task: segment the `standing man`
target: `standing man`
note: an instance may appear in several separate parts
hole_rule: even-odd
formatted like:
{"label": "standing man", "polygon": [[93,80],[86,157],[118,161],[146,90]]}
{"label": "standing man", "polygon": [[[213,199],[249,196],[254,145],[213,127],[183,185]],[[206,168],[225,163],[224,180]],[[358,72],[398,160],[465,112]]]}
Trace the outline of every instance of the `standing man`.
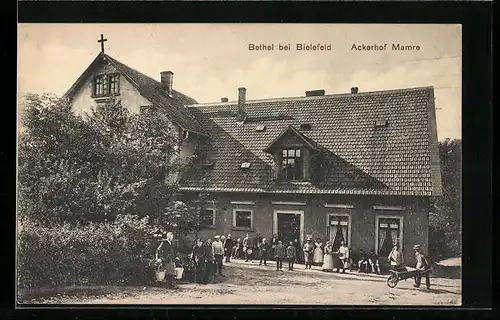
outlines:
{"label": "standing man", "polygon": [[224,246],[219,235],[215,235],[215,240],[212,244],[213,255],[214,257],[216,268],[220,276],[223,276],[222,271],[222,267],[223,261],[222,263],[224,252]]}
{"label": "standing man", "polygon": [[[430,266],[430,264],[426,256],[421,250],[421,249],[420,245],[415,245],[413,248],[415,252],[415,257],[417,262],[416,267],[418,269],[424,271],[428,270]],[[421,283],[421,277],[422,277],[419,273],[415,278],[415,283],[414,287],[419,288]],[[426,282],[426,288],[430,290],[430,283],[429,272],[425,272]]]}
{"label": "standing man", "polygon": [[290,241],[289,245],[286,249],[286,253],[289,265],[288,271],[293,271],[293,267],[294,263],[296,260],[297,251],[292,241]]}
{"label": "standing man", "polygon": [[170,288],[174,288],[174,284],[175,268],[174,261],[177,255],[174,247],[172,242],[173,240],[173,232],[168,232],[165,238],[161,240],[159,247],[157,249],[157,255],[162,263],[162,267],[166,272],[167,286]]}
{"label": "standing man", "polygon": [[302,262],[301,255],[302,250],[301,244],[300,244],[298,239],[295,239],[293,243],[294,246],[296,250],[296,263],[300,263]]}
{"label": "standing man", "polygon": [[341,241],[341,245],[338,251],[340,261],[340,265],[338,269],[337,267],[337,271],[338,273],[341,267],[342,269],[342,273],[345,273],[345,270],[347,267],[349,256],[349,250],[347,246],[346,247],[344,241]]}
{"label": "standing man", "polygon": [[308,238],[303,248],[305,264],[305,269],[311,269],[313,261],[313,254],[314,246],[311,238]]}
{"label": "standing man", "polygon": [[213,280],[216,268],[214,266],[214,258],[212,246],[212,241],[209,237],[205,242],[205,246],[207,261],[207,279],[209,283]]}
{"label": "standing man", "polygon": [[274,234],[271,240],[271,254],[274,258],[275,254],[275,249],[278,243],[278,238],[277,234]]}
{"label": "standing man", "polygon": [[230,259],[232,254],[233,248],[233,239],[231,238],[231,234],[228,234],[228,236],[225,242],[224,248],[225,254],[225,261],[228,263],[230,263]]}
{"label": "standing man", "polygon": [[249,260],[249,255],[248,251],[252,249],[250,249],[251,244],[251,240],[248,234],[248,232],[242,242],[243,244],[243,250],[245,258],[245,262],[248,262]]}
{"label": "standing man", "polygon": [[195,268],[195,282],[205,284],[208,282],[207,263],[207,253],[204,247],[202,239],[197,239],[195,246],[193,247],[192,258]]}
{"label": "standing man", "polygon": [[388,257],[390,264],[392,270],[396,270],[396,271],[402,268],[404,262],[402,253],[399,248],[399,244],[395,243]]}
{"label": "standing man", "polygon": [[264,262],[264,265],[267,266],[267,262],[269,247],[269,245],[266,238],[263,238],[261,243],[259,244],[260,260],[259,265],[262,265],[262,262]]}
{"label": "standing man", "polygon": [[286,256],[286,249],[284,245],[283,246],[282,241],[278,241],[278,243],[276,246],[275,251],[275,255],[277,267],[276,271],[282,271],[282,265],[283,261]]}
{"label": "standing man", "polygon": [[259,249],[259,247],[262,242],[262,237],[261,237],[259,232],[257,232],[253,243],[253,247],[255,252],[252,256],[251,260],[253,261],[256,256],[256,254]]}

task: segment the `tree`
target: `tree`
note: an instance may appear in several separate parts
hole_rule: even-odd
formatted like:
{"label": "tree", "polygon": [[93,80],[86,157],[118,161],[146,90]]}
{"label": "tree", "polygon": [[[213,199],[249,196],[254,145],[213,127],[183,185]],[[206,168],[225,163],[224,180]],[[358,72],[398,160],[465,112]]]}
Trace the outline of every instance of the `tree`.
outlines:
{"label": "tree", "polygon": [[70,103],[53,95],[27,95],[24,104],[24,131],[20,134],[18,151],[19,185],[19,211],[21,217],[29,217],[44,223],[81,222],[111,220],[119,214],[136,214],[140,216],[153,215],[167,210],[176,185],[165,183],[165,174],[170,170],[177,170],[176,164],[167,160],[172,158],[176,141],[169,121],[160,113],[152,114],[130,115],[120,103],[113,100],[94,109],[86,116],[78,116],[72,113]]}
{"label": "tree", "polygon": [[435,255],[443,257],[460,254],[461,250],[461,197],[462,145],[462,141],[458,139],[446,139],[443,141],[439,142],[439,148],[443,196],[437,199],[435,203],[435,209],[430,217],[430,223],[431,231],[429,241],[435,243],[431,246],[435,247]]}

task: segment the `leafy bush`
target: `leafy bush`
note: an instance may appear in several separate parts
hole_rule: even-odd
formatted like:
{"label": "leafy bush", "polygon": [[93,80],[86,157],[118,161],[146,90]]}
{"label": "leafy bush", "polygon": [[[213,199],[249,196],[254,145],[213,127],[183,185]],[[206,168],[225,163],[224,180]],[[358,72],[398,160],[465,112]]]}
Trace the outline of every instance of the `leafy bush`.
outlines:
{"label": "leafy bush", "polygon": [[114,222],[93,223],[83,226],[73,226],[67,223],[52,227],[47,227],[31,222],[25,222],[20,229],[18,248],[18,283],[20,288],[27,289],[48,286],[77,285],[97,285],[127,283],[136,284],[147,282],[151,275],[151,264],[154,257],[155,245],[151,236],[153,231],[147,222],[147,217],[140,219],[136,216],[126,215],[118,215]]}

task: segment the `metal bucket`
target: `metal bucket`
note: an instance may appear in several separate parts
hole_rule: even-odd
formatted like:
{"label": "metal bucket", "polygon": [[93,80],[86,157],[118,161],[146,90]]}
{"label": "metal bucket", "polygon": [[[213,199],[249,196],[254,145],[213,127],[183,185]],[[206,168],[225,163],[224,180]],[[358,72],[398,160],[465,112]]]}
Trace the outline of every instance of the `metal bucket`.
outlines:
{"label": "metal bucket", "polygon": [[182,275],[183,275],[184,268],[180,267],[176,267],[175,270],[175,279],[182,279]]}
{"label": "metal bucket", "polygon": [[164,281],[166,273],[166,270],[161,270],[158,268],[155,273],[156,277],[156,280],[160,282]]}

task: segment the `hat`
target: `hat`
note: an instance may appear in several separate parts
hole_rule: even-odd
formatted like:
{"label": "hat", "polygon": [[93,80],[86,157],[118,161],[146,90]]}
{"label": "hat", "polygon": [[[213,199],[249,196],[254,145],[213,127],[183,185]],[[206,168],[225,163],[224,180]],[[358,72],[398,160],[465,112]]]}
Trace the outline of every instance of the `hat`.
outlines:
{"label": "hat", "polygon": [[213,238],[217,238],[216,239],[221,237],[218,235],[217,235]]}
{"label": "hat", "polygon": [[419,245],[414,245],[413,248],[415,250],[420,250],[421,246]]}

